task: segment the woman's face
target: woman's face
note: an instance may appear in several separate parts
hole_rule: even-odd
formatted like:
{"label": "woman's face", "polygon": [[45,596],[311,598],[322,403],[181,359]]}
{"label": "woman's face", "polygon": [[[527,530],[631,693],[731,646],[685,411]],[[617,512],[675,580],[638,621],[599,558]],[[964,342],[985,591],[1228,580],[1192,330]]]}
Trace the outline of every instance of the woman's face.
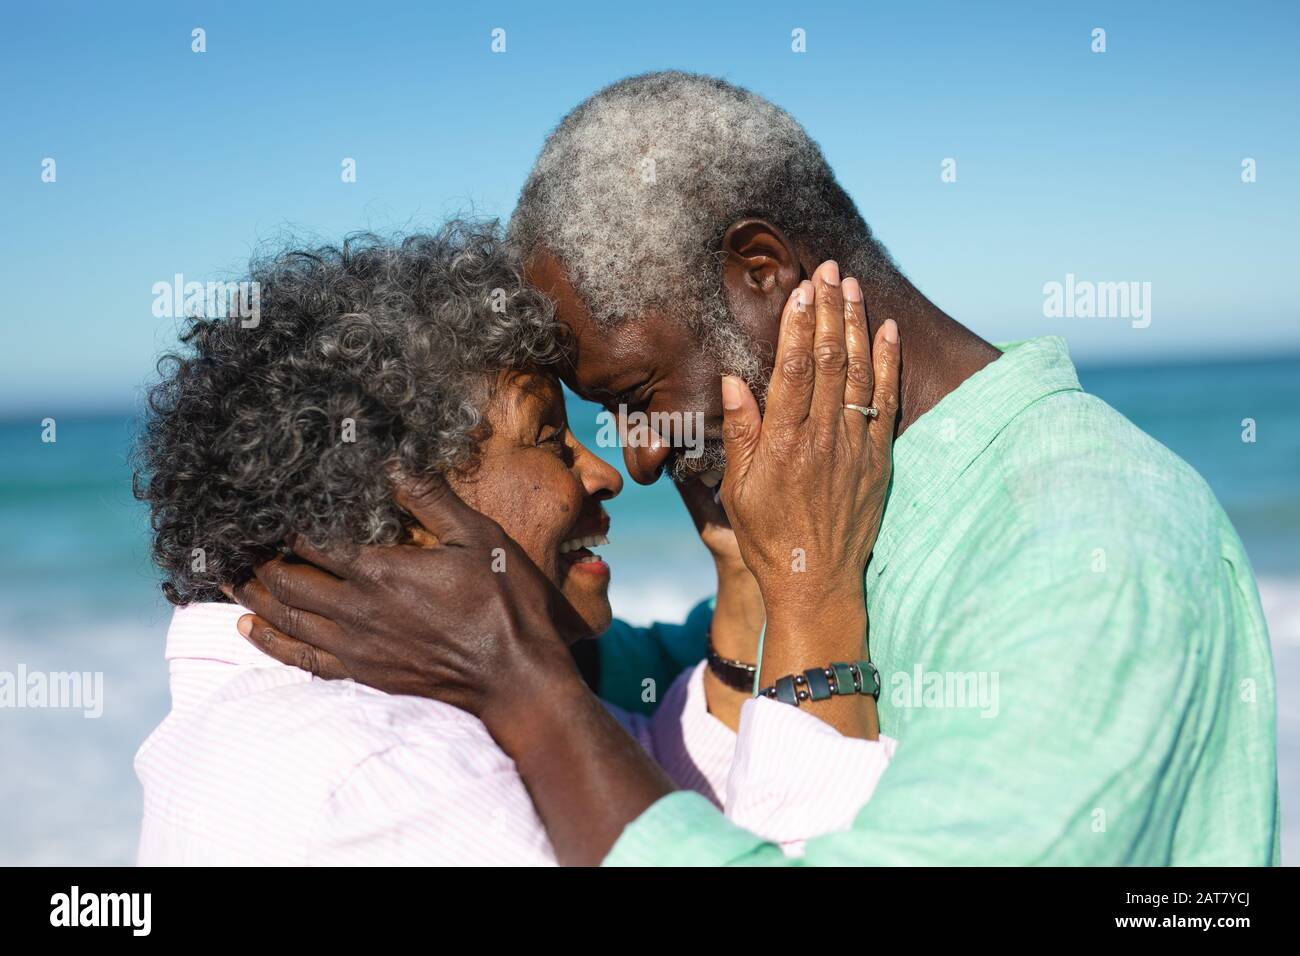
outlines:
{"label": "woman's face", "polygon": [[[501,375],[486,414],[493,433],[480,447],[478,467],[468,476],[449,476],[449,483],[467,504],[495,520],[562,592],[593,634],[601,634],[612,621],[608,594],[609,566],[593,553],[593,548],[605,543],[610,521],[601,503],[622,491],[622,475],[578,442],[568,428],[562,387],[552,375],[514,372]],[[575,639],[587,635],[565,635]]]}

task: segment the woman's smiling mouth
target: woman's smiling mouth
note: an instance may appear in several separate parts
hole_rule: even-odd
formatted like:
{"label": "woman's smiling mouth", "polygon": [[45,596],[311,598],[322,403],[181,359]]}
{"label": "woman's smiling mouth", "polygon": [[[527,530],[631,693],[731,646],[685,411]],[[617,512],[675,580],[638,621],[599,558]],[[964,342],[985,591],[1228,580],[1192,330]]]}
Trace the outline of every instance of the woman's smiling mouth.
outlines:
{"label": "woman's smiling mouth", "polygon": [[558,549],[562,560],[568,567],[587,573],[609,575],[609,566],[590,549],[608,544],[608,538],[603,534],[593,534],[571,539],[562,543]]}

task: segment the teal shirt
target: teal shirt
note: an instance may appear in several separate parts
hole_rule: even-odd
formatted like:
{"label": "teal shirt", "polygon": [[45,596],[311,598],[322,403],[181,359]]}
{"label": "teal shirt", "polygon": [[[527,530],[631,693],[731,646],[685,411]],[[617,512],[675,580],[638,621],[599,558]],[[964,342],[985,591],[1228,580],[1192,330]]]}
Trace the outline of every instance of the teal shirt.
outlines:
{"label": "teal shirt", "polygon": [[623,832],[606,864],[888,865],[893,864],[1277,864],[1279,857],[1274,681],[1268,637],[1252,572],[1237,536],[1207,485],[1191,468],[1100,400],[1082,391],[1062,339],[1045,338],[1012,345],[913,424],[896,442],[893,484],[866,579],[872,656],[881,672],[880,729],[900,741],[894,760],[850,830],[810,840],[803,860],[787,860],[777,847],[731,824],[699,794],[679,792],[660,800]]}
{"label": "teal shirt", "polygon": [[646,627],[634,626],[616,619],[597,642],[600,671],[598,690],[602,699],[632,713],[651,714],[678,674],[705,658],[714,603],[713,598],[698,603],[682,624],[656,623]]}

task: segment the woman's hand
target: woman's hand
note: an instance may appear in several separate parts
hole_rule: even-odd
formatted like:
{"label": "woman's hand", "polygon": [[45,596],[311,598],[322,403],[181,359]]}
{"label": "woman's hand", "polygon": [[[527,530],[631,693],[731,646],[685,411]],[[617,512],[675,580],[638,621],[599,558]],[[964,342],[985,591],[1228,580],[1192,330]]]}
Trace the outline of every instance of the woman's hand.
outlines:
{"label": "woman's hand", "polygon": [[[722,383],[727,467],[720,497],[736,533],[740,551],[762,590],[768,621],[761,681],[765,686],[781,676],[837,661],[860,660],[866,653],[866,619],[863,574],[878,531],[891,472],[892,439],[898,407],[899,349],[897,324],[885,321],[871,344],[860,286],[853,278],[841,282],[836,264],[828,261],[794,291],[784,311],[765,415],[743,380],[725,376]],[[844,730],[870,736],[875,707],[867,720],[861,700],[837,697],[816,705],[818,714]],[[850,405],[878,409],[871,418]]]}

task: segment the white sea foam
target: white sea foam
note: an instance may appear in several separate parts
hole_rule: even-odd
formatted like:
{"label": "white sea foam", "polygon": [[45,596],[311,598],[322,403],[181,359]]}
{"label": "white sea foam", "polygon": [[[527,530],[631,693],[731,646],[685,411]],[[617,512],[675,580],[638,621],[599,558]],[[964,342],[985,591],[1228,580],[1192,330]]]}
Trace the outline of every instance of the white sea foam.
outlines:
{"label": "white sea foam", "polygon": [[23,662],[32,668],[51,670],[83,669],[103,672],[103,716],[88,722],[73,710],[17,710],[0,713],[7,729],[0,736],[0,763],[14,772],[0,774],[0,805],[7,809],[0,827],[0,865],[126,865],[133,864],[141,814],[141,791],[133,771],[134,752],[169,709],[167,669],[163,656],[164,626],[117,620],[41,634],[0,626],[0,656],[11,663]]}
{"label": "white sea foam", "polygon": [[1258,580],[1261,602],[1275,650],[1281,645],[1300,649],[1300,578],[1265,577]]}
{"label": "white sea foam", "polygon": [[612,582],[610,589],[611,604],[616,617],[634,625],[643,626],[656,622],[681,622],[698,602],[714,593],[714,583],[711,578],[695,587],[688,587],[683,582],[666,579],[639,579],[632,583]]}
{"label": "white sea foam", "polygon": [[1260,597],[1271,636],[1277,692],[1278,781],[1282,807],[1282,860],[1285,865],[1300,865],[1300,697],[1295,692],[1300,686],[1300,580],[1285,578],[1264,578],[1259,581]]}

